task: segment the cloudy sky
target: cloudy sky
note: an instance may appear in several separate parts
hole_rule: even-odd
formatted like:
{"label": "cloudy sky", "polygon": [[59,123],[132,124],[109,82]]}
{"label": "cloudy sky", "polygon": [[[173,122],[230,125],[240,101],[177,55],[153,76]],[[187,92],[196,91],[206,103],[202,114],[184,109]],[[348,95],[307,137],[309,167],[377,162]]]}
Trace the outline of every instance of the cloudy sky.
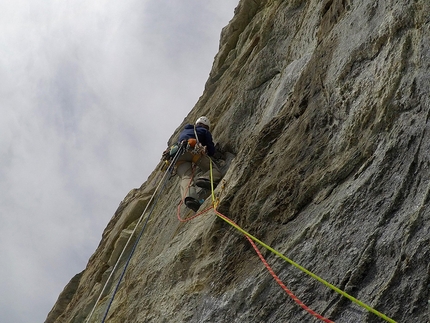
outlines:
{"label": "cloudy sky", "polygon": [[28,323],[43,322],[58,296],[71,277],[82,270],[101,239],[101,234],[120,202],[130,190],[141,185],[156,166],[170,136],[198,100],[218,49],[220,32],[232,17],[237,0],[0,0],[0,269],[0,323]]}

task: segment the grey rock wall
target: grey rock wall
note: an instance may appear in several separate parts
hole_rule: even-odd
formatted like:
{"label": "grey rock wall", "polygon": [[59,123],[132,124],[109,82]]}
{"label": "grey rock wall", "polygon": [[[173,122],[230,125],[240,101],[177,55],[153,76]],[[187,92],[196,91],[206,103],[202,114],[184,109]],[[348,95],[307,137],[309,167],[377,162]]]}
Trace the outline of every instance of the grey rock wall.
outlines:
{"label": "grey rock wall", "polygon": [[[429,124],[430,102],[430,3],[426,0],[400,1],[296,0],[286,1],[242,0],[236,9],[234,18],[222,31],[219,51],[202,95],[184,123],[206,114],[214,123],[213,134],[227,160],[223,185],[215,190],[220,199],[219,211],[231,218],[246,230],[299,264],[398,322],[429,322],[430,250],[430,128]],[[186,223],[176,220],[176,207],[179,201],[178,181],[175,177],[170,180],[150,220],[113,303],[107,322],[314,322],[318,321],[297,306],[274,281],[243,236],[210,212]],[[91,310],[112,268],[163,174],[161,163],[144,184],[127,195],[104,232],[102,240],[83,273],[60,296],[45,323],[83,322]],[[380,318],[348,300],[269,252],[263,251],[268,261],[287,286],[308,306],[336,322],[384,322]],[[91,322],[100,322],[119,272],[97,306]],[[210,197],[201,209],[211,205]],[[182,216],[191,215],[182,207]],[[182,123],[170,141],[175,140]]]}

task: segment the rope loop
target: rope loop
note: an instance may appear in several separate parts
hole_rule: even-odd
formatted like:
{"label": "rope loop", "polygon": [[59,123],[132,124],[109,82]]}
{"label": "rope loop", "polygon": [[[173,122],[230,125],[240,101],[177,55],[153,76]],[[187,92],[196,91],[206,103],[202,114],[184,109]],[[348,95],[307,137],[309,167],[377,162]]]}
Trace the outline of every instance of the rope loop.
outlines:
{"label": "rope loop", "polygon": [[[210,174],[212,197],[212,207],[200,213],[205,213],[213,207],[215,214],[243,234],[251,244],[259,257],[272,276],[286,293],[300,306],[311,315],[327,323],[335,323],[322,316],[309,308],[298,299],[281,281],[268,264],[256,246],[255,242],[259,244],[278,256],[295,267],[318,281],[327,287],[330,288],[339,294],[347,298],[351,301],[388,322],[393,323],[398,323],[384,314],[383,314],[338,288],[285,256],[250,234],[244,230],[226,216],[217,211],[217,207],[219,203],[218,199],[215,198],[213,182],[212,167],[212,159],[210,159]],[[188,220],[190,220],[201,214],[198,214]]]}

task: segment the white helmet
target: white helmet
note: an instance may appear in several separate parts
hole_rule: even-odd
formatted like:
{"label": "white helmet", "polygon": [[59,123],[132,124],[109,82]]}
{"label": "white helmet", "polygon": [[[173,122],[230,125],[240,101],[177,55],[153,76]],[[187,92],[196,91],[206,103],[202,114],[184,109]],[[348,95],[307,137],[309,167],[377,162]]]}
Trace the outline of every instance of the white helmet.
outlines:
{"label": "white helmet", "polygon": [[195,123],[197,125],[198,123],[208,126],[210,129],[211,123],[210,125],[210,121],[206,116],[202,116],[198,118]]}

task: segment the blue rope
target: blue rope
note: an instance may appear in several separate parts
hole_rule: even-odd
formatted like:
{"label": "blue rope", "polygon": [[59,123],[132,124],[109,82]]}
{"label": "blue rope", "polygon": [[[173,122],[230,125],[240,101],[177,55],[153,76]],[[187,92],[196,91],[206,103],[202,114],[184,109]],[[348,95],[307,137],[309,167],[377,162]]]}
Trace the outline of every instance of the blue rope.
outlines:
{"label": "blue rope", "polygon": [[[120,277],[112,295],[101,323],[105,323],[107,316],[116,294],[119,289],[120,284],[124,276],[128,266],[140,240],[143,234],[147,224],[157,202],[167,183],[167,181],[170,177],[166,178],[168,179],[164,179],[164,182],[161,188],[153,202],[151,208],[142,228],[134,244]],[[166,171],[171,175],[175,165],[179,157],[182,153],[185,148],[183,145],[181,145],[173,159],[171,163]]]}

